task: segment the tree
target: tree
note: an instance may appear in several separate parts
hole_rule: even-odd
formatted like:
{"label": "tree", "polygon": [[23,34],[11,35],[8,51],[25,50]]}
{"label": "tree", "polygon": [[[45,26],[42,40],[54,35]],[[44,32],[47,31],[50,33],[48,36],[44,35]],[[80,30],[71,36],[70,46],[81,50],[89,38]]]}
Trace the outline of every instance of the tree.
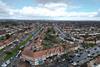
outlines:
{"label": "tree", "polygon": [[8,34],[6,34],[6,39],[9,39],[10,37],[10,35]]}

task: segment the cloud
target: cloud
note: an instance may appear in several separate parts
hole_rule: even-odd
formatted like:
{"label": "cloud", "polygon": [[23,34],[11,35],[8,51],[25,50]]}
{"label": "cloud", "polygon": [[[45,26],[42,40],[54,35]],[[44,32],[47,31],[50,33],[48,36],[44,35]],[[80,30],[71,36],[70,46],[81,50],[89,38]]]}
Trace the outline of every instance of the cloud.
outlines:
{"label": "cloud", "polygon": [[0,14],[2,14],[6,13],[7,14],[9,10],[5,3],[4,4],[1,0],[0,3]]}
{"label": "cloud", "polygon": [[8,16],[12,15],[12,10],[7,4],[2,2],[1,0],[0,3],[0,15],[3,16]]}
{"label": "cloud", "polygon": [[57,9],[64,8],[62,9],[68,8],[69,5],[64,3],[49,3],[42,6],[49,9]]}
{"label": "cloud", "polygon": [[96,14],[95,17],[100,17],[100,8],[97,12],[97,16]]}
{"label": "cloud", "polygon": [[39,3],[44,3],[42,4],[49,3],[68,3],[68,1],[66,0],[34,0],[37,1]]}
{"label": "cloud", "polygon": [[60,3],[56,4],[51,4],[53,3],[49,4],[49,7],[46,3],[44,6],[40,7],[32,7],[30,6],[24,7],[21,9],[19,11],[20,14],[30,16],[43,16],[56,17],[93,17],[98,14],[96,13],[98,12],[79,12],[73,11],[69,12],[67,11],[68,5]]}
{"label": "cloud", "polygon": [[[96,17],[100,17],[100,10],[93,12],[88,12],[82,11],[84,12],[80,11],[82,12],[73,11],[69,11],[67,10],[74,9],[79,9],[79,7],[71,5],[64,3],[50,3],[51,1],[48,3],[43,4],[39,4],[36,6],[25,6],[22,8],[18,9],[14,9],[12,8],[8,5],[7,4],[0,1],[0,16],[4,18],[5,17],[6,17],[10,18],[8,17],[13,18],[29,18],[27,19],[32,18],[36,18],[40,19],[41,17],[45,19],[49,19],[52,18],[50,19],[56,18],[54,19],[61,18],[66,18],[71,17],[69,18],[74,17],[82,17],[80,18],[84,17],[88,17],[86,18],[92,17],[92,18]],[[56,0],[53,1],[56,2]]]}
{"label": "cloud", "polygon": [[[57,12],[60,12],[61,14],[61,11],[65,11],[68,5],[61,3],[56,4],[54,3],[50,3],[49,6],[46,4],[44,5],[40,4],[40,5],[35,7],[27,6],[26,6],[21,9],[19,9],[12,12],[16,12],[20,14],[26,16],[24,15],[29,16],[57,16]],[[58,14],[58,16],[59,16],[59,15]]]}

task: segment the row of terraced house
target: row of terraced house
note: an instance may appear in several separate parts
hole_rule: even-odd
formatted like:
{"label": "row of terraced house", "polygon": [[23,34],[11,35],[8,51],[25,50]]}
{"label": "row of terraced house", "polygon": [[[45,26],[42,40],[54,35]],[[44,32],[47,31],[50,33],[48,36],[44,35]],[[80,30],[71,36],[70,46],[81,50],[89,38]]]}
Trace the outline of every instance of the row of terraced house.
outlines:
{"label": "row of terraced house", "polygon": [[25,60],[29,61],[32,65],[38,65],[43,64],[46,59],[55,55],[61,55],[65,53],[66,52],[63,46],[58,46],[56,47],[44,50],[33,52],[30,48],[32,47],[29,47],[25,48],[23,52],[22,53],[21,60],[22,58],[25,62]]}

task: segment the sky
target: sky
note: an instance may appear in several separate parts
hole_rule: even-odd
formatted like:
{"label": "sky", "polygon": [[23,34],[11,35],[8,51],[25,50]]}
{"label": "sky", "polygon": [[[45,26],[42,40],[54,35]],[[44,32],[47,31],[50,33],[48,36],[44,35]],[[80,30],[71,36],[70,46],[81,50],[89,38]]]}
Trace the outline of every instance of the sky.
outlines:
{"label": "sky", "polygon": [[33,19],[38,20],[36,19],[42,20],[40,19],[44,20],[42,19],[47,20],[100,20],[100,0],[0,0],[0,19]]}

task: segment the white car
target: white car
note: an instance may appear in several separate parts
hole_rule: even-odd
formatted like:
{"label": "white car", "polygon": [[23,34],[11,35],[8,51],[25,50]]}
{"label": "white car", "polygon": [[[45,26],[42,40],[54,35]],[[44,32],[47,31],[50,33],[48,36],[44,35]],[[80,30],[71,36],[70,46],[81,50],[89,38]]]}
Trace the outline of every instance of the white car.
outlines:
{"label": "white car", "polygon": [[90,54],[88,54],[88,57],[92,55]]}
{"label": "white car", "polygon": [[65,59],[62,59],[62,61],[65,61]]}
{"label": "white car", "polygon": [[13,48],[13,47],[14,46],[10,47]]}
{"label": "white car", "polygon": [[4,63],[0,66],[3,67],[7,67],[7,65],[8,64]]}
{"label": "white car", "polygon": [[10,60],[8,60],[7,59],[6,64],[10,64]]}
{"label": "white car", "polygon": [[78,56],[80,55],[76,53],[75,55]]}
{"label": "white car", "polygon": [[75,62],[71,63],[74,65],[77,65],[77,63]]}

